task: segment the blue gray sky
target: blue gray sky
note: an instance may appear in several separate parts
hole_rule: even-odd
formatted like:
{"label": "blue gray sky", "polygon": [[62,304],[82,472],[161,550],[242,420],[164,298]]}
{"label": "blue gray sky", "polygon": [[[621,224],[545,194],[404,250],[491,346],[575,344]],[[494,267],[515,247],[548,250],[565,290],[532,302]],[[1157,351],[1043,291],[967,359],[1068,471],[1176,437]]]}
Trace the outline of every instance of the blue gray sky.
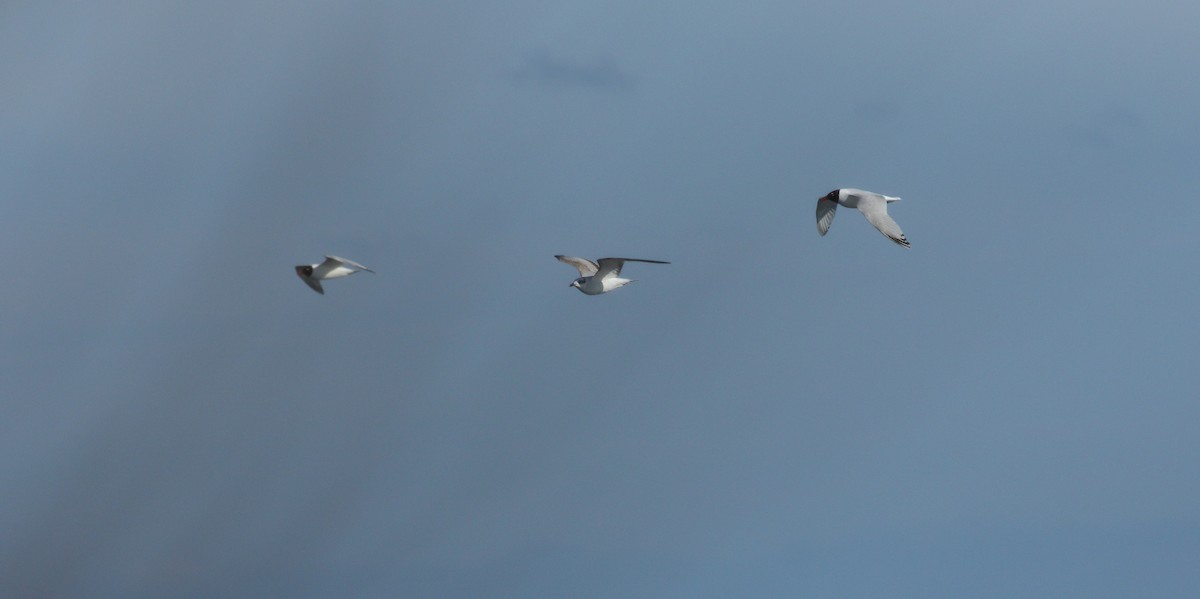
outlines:
{"label": "blue gray sky", "polygon": [[[0,246],[10,265],[0,290],[0,494],[0,595],[7,597],[1188,597],[1200,584],[1200,422],[1195,231],[1200,223],[1200,85],[1196,3],[1011,2],[1002,4],[847,2],[342,2],[66,3],[8,2],[0,11]],[[903,251],[846,209],[824,239],[814,229],[815,198],[844,185],[904,197],[890,209],[914,246]],[[566,287],[576,274],[552,258],[557,253],[671,260],[626,267],[636,285],[591,298]],[[310,292],[291,269],[331,252],[376,269]]]}

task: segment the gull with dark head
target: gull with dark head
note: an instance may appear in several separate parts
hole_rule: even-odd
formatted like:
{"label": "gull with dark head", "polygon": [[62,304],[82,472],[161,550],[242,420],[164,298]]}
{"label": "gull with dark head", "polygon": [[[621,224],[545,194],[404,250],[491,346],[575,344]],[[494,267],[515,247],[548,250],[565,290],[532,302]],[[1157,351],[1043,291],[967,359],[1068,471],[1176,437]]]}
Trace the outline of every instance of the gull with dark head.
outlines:
{"label": "gull with dark head", "polygon": [[363,271],[374,273],[374,271],[353,261],[335,256],[326,255],[324,261],[318,264],[295,266],[295,272],[308,286],[318,293],[323,295],[324,291],[321,284],[322,280],[345,277]]}
{"label": "gull with dark head", "polygon": [[887,203],[900,201],[900,197],[893,197],[854,188],[835,189],[817,201],[816,215],[818,231],[823,236],[827,233],[835,216],[838,205],[858,209],[874,227],[894,242],[906,248],[911,248],[910,244],[898,225],[887,213]]}
{"label": "gull with dark head", "polygon": [[670,264],[664,261],[626,258],[601,258],[598,263],[587,259],[560,255],[556,255],[555,258],[576,268],[581,276],[569,285],[588,295],[597,295],[613,291],[634,281],[619,276],[625,262],[639,262],[659,264]]}

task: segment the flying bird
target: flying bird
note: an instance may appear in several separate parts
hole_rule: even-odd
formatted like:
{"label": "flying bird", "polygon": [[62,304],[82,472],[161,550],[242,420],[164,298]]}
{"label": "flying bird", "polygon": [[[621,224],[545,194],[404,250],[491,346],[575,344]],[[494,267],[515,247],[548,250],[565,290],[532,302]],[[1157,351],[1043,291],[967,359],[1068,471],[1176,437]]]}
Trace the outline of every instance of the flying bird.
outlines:
{"label": "flying bird", "polygon": [[825,235],[829,229],[835,216],[838,204],[851,208],[857,208],[875,228],[896,243],[906,248],[911,248],[910,244],[898,225],[887,213],[887,203],[901,201],[899,197],[887,196],[872,192],[851,188],[835,189],[818,200],[816,211],[817,227],[821,236]]}
{"label": "flying bird", "polygon": [[664,261],[626,258],[603,258],[596,262],[586,259],[555,254],[555,258],[576,268],[581,276],[572,282],[570,286],[578,289],[583,293],[589,295],[597,295],[609,292],[628,284],[634,281],[619,276],[625,262],[639,262],[659,264],[670,264]]}
{"label": "flying bird", "polygon": [[374,273],[374,271],[353,261],[335,256],[326,255],[324,261],[319,264],[295,266],[295,272],[308,286],[318,293],[323,295],[324,291],[321,284],[322,280],[345,277],[363,271]]}

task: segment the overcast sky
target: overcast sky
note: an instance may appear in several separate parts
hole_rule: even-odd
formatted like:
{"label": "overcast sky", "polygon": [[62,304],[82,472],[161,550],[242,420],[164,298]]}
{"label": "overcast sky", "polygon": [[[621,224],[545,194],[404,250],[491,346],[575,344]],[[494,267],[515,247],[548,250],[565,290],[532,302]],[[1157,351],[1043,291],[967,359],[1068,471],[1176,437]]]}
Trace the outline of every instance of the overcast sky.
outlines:
{"label": "overcast sky", "polygon": [[[1200,4],[1193,2],[733,2],[145,2],[75,3],[47,0],[0,7],[0,248],[8,261],[0,291],[0,595],[17,598],[242,597],[1187,597],[1200,587],[1200,328],[1196,321],[1200,170]],[[858,187],[904,198],[889,208],[914,247],[899,248],[846,208],[823,238],[814,225],[815,199],[838,187]],[[552,258],[558,254],[671,260],[625,267],[635,284],[598,298],[567,288],[577,273]],[[330,253],[376,269],[310,291],[292,271]]]}

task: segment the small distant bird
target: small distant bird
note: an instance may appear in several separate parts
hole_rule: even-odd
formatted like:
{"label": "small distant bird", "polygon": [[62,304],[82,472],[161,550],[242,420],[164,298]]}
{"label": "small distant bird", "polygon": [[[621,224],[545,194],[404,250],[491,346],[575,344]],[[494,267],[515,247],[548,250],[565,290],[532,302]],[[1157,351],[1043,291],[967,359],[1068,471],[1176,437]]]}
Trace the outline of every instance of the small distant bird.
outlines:
{"label": "small distant bird", "polygon": [[324,291],[320,281],[344,277],[363,271],[374,273],[374,271],[353,261],[335,256],[326,256],[321,264],[295,266],[295,272],[311,289],[323,295]]}
{"label": "small distant bird", "polygon": [[887,204],[902,200],[899,198],[853,188],[835,189],[817,201],[816,215],[818,231],[823,236],[827,233],[834,218],[839,204],[851,208],[857,208],[875,228],[896,243],[906,248],[911,248],[910,244],[898,225],[887,213]]}
{"label": "small distant bird", "polygon": [[555,258],[578,269],[581,276],[572,282],[570,286],[578,289],[583,293],[589,295],[597,295],[610,292],[634,281],[618,277],[625,262],[639,262],[661,264],[669,264],[669,262],[653,260],[622,258],[603,258],[596,262],[586,259],[561,255],[556,255]]}

